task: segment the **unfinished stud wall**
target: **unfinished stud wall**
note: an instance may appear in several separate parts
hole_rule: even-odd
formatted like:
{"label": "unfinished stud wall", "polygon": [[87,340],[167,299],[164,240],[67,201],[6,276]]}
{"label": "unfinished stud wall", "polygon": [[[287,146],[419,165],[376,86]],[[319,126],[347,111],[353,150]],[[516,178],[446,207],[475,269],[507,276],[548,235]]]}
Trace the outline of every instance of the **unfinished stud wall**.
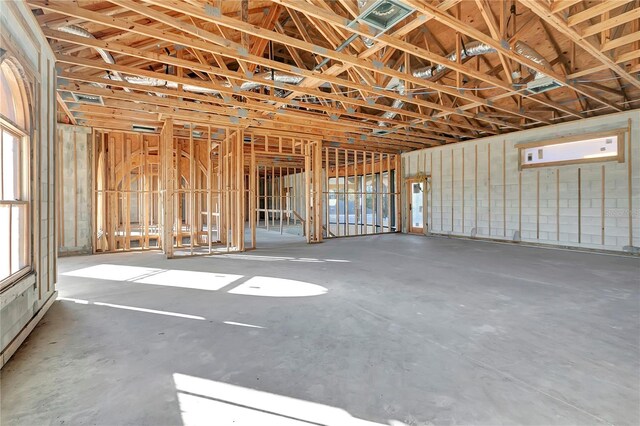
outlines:
{"label": "unfinished stud wall", "polygon": [[303,235],[304,230],[302,225],[305,218],[304,207],[304,177],[303,168],[296,164],[283,166],[276,162],[270,166],[268,164],[256,165],[257,198],[256,202],[257,208],[255,212],[257,226],[264,229]]}
{"label": "unfinished stud wall", "polygon": [[308,140],[290,136],[270,135],[256,130],[244,138],[245,169],[248,174],[248,184],[247,189],[249,201],[248,218],[251,240],[250,247],[256,247],[256,227],[283,232],[286,226],[289,232],[304,236],[308,242],[322,241],[323,235],[322,210],[322,199],[321,195],[323,182],[322,146],[320,141]]}
{"label": "unfinished stud wall", "polygon": [[[434,234],[446,234],[576,247],[622,251],[640,247],[640,113],[636,110],[498,136],[402,154],[403,176],[407,178],[423,173],[430,176],[430,190],[425,197],[426,206],[425,229]],[[549,140],[568,136],[625,128],[624,162],[608,161],[580,164],[531,168],[519,170],[519,151],[516,144]]]}
{"label": "unfinished stud wall", "polygon": [[324,147],[324,170],[323,215],[326,237],[356,236],[380,233],[395,232],[399,221],[396,213],[400,195],[399,190],[398,176],[395,172],[399,155],[338,148]]}
{"label": "unfinished stud wall", "polygon": [[31,126],[28,141],[30,148],[30,203],[31,219],[28,225],[30,229],[30,255],[32,270],[25,276],[8,284],[0,294],[0,366],[4,365],[35,326],[54,301],[57,293],[55,288],[56,274],[55,209],[54,210],[55,186],[56,93],[55,58],[32,13],[24,2],[2,1],[0,5],[0,47],[24,69],[30,93]]}
{"label": "unfinished stud wall", "polygon": [[[248,213],[246,187],[249,176],[244,150],[242,130],[221,129],[190,123],[175,124],[167,118],[160,134],[100,130],[95,132],[93,170],[94,242],[95,252],[107,252],[146,249],[162,249],[168,257],[219,252],[240,251],[244,249],[244,223]],[[210,136],[212,131],[225,137],[213,140]]]}
{"label": "unfinished stud wall", "polygon": [[93,178],[92,220],[94,252],[126,251],[140,249],[162,249],[168,257],[245,250],[245,234],[249,233],[249,248],[256,247],[256,226],[280,227],[285,223],[301,225],[308,242],[322,239],[322,208],[314,209],[315,204],[320,206],[323,179],[320,142],[288,137],[270,137],[266,135],[245,135],[243,129],[223,128],[179,122],[166,119],[160,135],[117,131],[95,130],[91,168]]}
{"label": "unfinished stud wall", "polygon": [[58,238],[58,252],[60,256],[67,255],[88,254],[92,253],[92,198],[93,194],[91,180],[93,155],[92,148],[92,129],[88,127],[58,124],[57,131],[57,169],[59,185],[57,186],[58,192]]}
{"label": "unfinished stud wall", "polygon": [[159,248],[159,157],[158,153],[159,139],[158,135],[109,131],[96,131],[93,144],[92,165],[91,169],[92,183],[93,227],[92,244],[95,252],[127,251],[133,249]]}

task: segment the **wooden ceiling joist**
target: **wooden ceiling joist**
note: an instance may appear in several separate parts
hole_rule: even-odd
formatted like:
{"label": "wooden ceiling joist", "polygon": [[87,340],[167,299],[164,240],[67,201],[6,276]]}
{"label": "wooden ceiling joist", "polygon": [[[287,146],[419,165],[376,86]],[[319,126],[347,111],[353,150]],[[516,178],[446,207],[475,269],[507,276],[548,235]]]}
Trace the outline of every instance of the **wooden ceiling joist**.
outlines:
{"label": "wooden ceiling joist", "polygon": [[[524,4],[542,19],[548,22],[558,31],[567,37],[588,53],[595,57],[603,64],[635,87],[640,88],[640,80],[636,79],[615,62],[606,54],[602,50],[595,46],[584,37],[579,34],[576,30],[572,28],[559,16],[555,14],[545,5],[539,2],[531,0],[521,0]],[[610,0],[619,6],[625,3],[616,2],[616,0]]]}
{"label": "wooden ceiling joist", "polygon": [[[200,10],[174,1],[167,1],[144,0],[148,3],[157,5],[174,11],[181,10],[195,17],[259,37],[264,37],[274,42],[285,44],[303,50],[371,71],[405,80],[427,89],[445,93],[455,97],[463,96],[458,90],[421,79],[388,67],[381,63],[355,58],[350,55],[257,27],[232,18],[221,16],[213,17],[206,13],[205,9]],[[361,84],[333,77],[323,73],[305,70],[290,66],[285,68],[280,64],[273,61],[254,57],[239,51],[240,46],[235,46],[236,51],[231,54],[250,61],[254,61],[269,68],[276,68],[284,72],[293,73],[307,77],[318,78],[328,82],[348,87],[352,89],[368,91],[376,95],[392,98],[401,98],[408,103],[417,103],[416,99]],[[233,46],[229,41],[184,24],[180,21],[168,15],[138,4],[128,0],[111,0],[113,2],[171,26],[178,30],[194,35],[212,43],[222,46]],[[459,113],[455,109],[445,108],[441,105],[422,101],[428,107],[452,114]],[[481,103],[487,103],[481,98],[467,93],[463,98]],[[517,116],[522,116],[536,121],[535,117],[526,116],[518,111],[505,110]],[[450,62],[443,58],[442,61]]]}
{"label": "wooden ceiling joist", "polygon": [[[237,51],[224,47],[214,45],[164,31],[149,29],[144,26],[138,26],[127,20],[119,19],[114,25],[120,28],[128,28],[134,31],[178,44],[187,45],[207,51],[211,51],[231,57],[237,56]],[[290,66],[285,66],[274,61],[260,58],[253,58],[257,63],[270,67],[277,66],[280,71],[290,72],[295,71],[304,76],[314,77],[322,75],[325,80],[346,86],[353,89],[367,90],[376,96],[400,96],[396,94],[388,94],[385,90],[373,88],[360,84],[310,71],[296,70]],[[97,13],[91,12],[75,7],[69,7],[56,3],[54,7],[50,2],[42,7],[65,11],[76,16],[81,16],[89,20],[109,25],[109,22],[114,22],[112,18],[106,18]],[[447,113],[443,116],[452,114],[473,116],[468,113],[409,96],[402,96],[405,102],[420,105]],[[329,97],[341,102],[352,103],[357,100],[343,96],[317,91],[301,90],[307,95],[322,97]],[[215,72],[220,75],[246,81],[253,81],[253,76],[249,77],[242,73],[223,70],[216,67]],[[490,122],[503,126],[519,128],[517,126],[498,120],[483,119],[482,121]],[[213,42],[230,45],[230,42],[221,42],[219,37],[208,34],[205,38]],[[365,101],[362,106],[376,108],[383,108],[378,104],[371,104]],[[298,89],[285,85],[279,85],[293,91]],[[114,43],[102,45],[106,48],[113,48]],[[403,76],[401,72],[393,71],[396,76]],[[454,89],[447,88],[447,92],[454,92],[459,95]],[[264,81],[264,85],[270,85],[270,81]],[[203,31],[195,29],[196,34]],[[172,19],[167,16],[167,20]],[[247,53],[247,57],[252,56]]]}
{"label": "wooden ceiling joist", "polygon": [[[59,66],[59,109],[73,122],[105,127],[111,119],[120,130],[134,122],[159,123],[167,119],[188,122],[190,117],[210,126],[245,129],[248,134],[262,129],[281,134],[295,132],[339,146],[397,152],[555,123],[629,108],[640,95],[640,40],[638,28],[640,9],[639,0],[619,0],[584,2],[572,0],[445,1],[399,0],[414,10],[397,25],[381,35],[358,19],[360,10],[354,0],[259,0],[231,2],[196,0],[111,0],[100,2],[71,2],[60,0],[25,0],[37,11],[37,19],[54,49]],[[561,85],[549,92],[538,93],[528,90],[529,84],[542,75]],[[467,46],[474,40],[492,48],[490,55],[466,55]],[[77,102],[68,92],[102,97],[104,106]],[[516,43],[527,43],[544,61],[516,52]],[[429,78],[415,77],[413,71],[420,67],[439,67]],[[93,35],[83,37],[62,30],[72,24]],[[140,84],[144,78],[167,82],[156,88]],[[285,82],[264,77],[272,73],[296,78]],[[105,63],[105,51],[114,58],[115,64]],[[239,88],[245,83],[254,83],[249,91]]]}

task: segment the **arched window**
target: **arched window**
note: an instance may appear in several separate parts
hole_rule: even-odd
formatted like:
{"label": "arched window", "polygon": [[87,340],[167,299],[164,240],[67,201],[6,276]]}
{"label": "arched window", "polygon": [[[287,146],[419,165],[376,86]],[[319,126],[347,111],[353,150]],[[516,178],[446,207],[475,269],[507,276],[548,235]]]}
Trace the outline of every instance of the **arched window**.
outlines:
{"label": "arched window", "polygon": [[0,289],[12,284],[19,277],[30,270],[30,251],[29,190],[30,178],[28,134],[30,119],[28,96],[23,74],[18,64],[9,58],[4,58],[0,65],[0,254]]}

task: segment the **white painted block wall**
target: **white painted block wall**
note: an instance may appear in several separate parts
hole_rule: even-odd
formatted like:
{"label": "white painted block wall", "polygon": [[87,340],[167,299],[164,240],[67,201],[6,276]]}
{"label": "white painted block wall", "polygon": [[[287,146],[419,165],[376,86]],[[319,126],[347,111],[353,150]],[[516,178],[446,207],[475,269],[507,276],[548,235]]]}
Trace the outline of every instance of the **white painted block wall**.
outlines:
{"label": "white painted block wall", "polygon": [[20,279],[13,282],[0,293],[0,368],[8,360],[56,298],[56,251],[55,172],[56,103],[55,80],[55,58],[38,24],[26,3],[13,1],[0,1],[0,27],[7,42],[9,54],[15,55],[27,73],[34,75],[38,82],[33,88],[32,99],[37,99],[38,103],[30,103],[33,123],[29,136],[31,150],[31,207],[39,206],[39,210],[33,209],[33,219],[31,223],[32,271]]}
{"label": "white painted block wall", "polygon": [[61,184],[58,189],[60,203],[59,210],[61,215],[59,227],[58,250],[59,255],[67,255],[88,254],[92,253],[92,221],[91,212],[93,191],[92,186],[92,150],[91,143],[92,129],[88,127],[58,124],[57,132],[58,158],[58,167],[62,170],[61,177]]}
{"label": "white painted block wall", "polygon": [[[640,247],[640,111],[635,110],[545,127],[405,153],[402,157],[403,177],[408,178],[422,172],[431,176],[431,192],[426,196],[427,203],[425,220],[431,233],[529,242],[583,248],[622,251],[631,246]],[[625,162],[609,161],[586,164],[533,168],[518,170],[518,144],[545,140],[607,130],[627,129],[630,123],[632,128],[625,138]],[[406,205],[404,207],[402,224],[406,224]],[[629,194],[631,176],[631,207]],[[633,221],[630,228],[629,215]]]}

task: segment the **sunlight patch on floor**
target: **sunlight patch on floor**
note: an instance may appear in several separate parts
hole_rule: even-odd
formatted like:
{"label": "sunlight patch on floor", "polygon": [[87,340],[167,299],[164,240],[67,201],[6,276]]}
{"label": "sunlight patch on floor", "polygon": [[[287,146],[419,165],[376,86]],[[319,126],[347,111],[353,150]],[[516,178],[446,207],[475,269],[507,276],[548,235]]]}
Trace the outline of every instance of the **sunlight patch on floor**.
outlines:
{"label": "sunlight patch on floor", "polygon": [[144,284],[213,291],[218,290],[228,285],[242,277],[242,275],[215,273],[186,270],[166,270],[164,269],[122,265],[106,264],[101,264],[63,273],[61,275],[98,279],[117,281],[127,281]]}
{"label": "sunlight patch on floor", "polygon": [[316,296],[325,294],[328,290],[324,287],[306,282],[279,278],[259,276],[255,276],[232,289],[227,292],[233,294],[254,296],[273,297],[295,297]]}
{"label": "sunlight patch on floor", "polygon": [[[232,284],[245,276],[241,275],[195,271],[187,270],[170,270],[122,265],[106,264],[101,264],[63,273],[61,275],[116,281],[190,289],[216,291]],[[322,286],[306,282],[276,277],[254,276],[227,291],[231,294],[267,297],[302,297],[323,295],[327,293],[328,289]]]}
{"label": "sunlight patch on floor", "polygon": [[[215,381],[174,372],[173,377],[177,393],[183,425],[188,426],[215,424],[219,426],[307,426],[311,425],[352,426],[381,426],[382,424],[355,418],[345,410],[326,405]],[[399,425],[403,423],[395,422],[390,424]]]}

